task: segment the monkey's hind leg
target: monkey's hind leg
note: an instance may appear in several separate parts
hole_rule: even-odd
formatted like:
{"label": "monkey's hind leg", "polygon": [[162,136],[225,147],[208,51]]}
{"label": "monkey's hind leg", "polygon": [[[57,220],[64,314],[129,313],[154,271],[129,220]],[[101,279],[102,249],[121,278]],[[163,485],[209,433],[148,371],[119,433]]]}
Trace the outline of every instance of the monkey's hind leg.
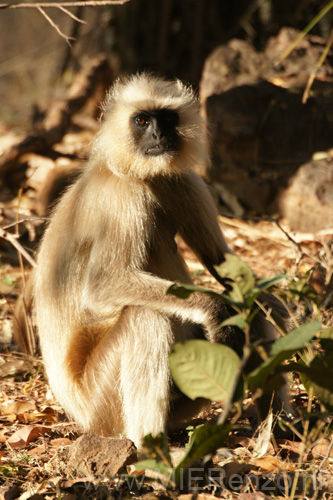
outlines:
{"label": "monkey's hind leg", "polygon": [[168,357],[173,341],[173,334],[170,320],[165,316],[152,310],[135,307],[128,307],[123,317],[121,337],[120,390],[122,395],[124,428],[124,434],[140,447],[143,437],[150,433],[154,435],[165,430],[167,416],[169,407],[170,375],[168,363]]}
{"label": "monkey's hind leg", "polygon": [[[122,406],[122,397],[119,386],[121,357],[123,345],[120,341],[122,330],[122,317],[114,326],[107,328],[102,324],[97,324],[81,329],[73,338],[68,350],[62,370],[60,370],[58,364],[50,361],[46,364],[51,386],[57,398],[68,414],[72,416],[84,431],[107,436],[122,435],[124,430]],[[44,359],[48,356],[44,352]]]}

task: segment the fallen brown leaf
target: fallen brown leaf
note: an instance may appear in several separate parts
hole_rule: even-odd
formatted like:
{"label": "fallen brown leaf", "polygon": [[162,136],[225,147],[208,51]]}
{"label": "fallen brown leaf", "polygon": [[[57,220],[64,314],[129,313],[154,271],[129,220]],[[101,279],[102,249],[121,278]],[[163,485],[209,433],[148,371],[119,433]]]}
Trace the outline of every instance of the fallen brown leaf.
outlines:
{"label": "fallen brown leaf", "polygon": [[58,438],[51,440],[50,444],[54,447],[67,446],[72,444],[72,441],[68,438]]}
{"label": "fallen brown leaf", "polygon": [[13,448],[22,448],[26,446],[32,441],[36,440],[40,436],[49,430],[51,428],[48,426],[28,425],[23,427],[14,433],[6,442]]}
{"label": "fallen brown leaf", "polygon": [[283,451],[287,451],[288,453],[292,453],[296,455],[298,455],[302,452],[303,445],[301,442],[297,441],[292,441],[285,439],[278,439],[277,438],[276,443],[279,449]]}
{"label": "fallen brown leaf", "polygon": [[17,414],[15,415],[23,414],[26,412],[32,411],[36,409],[36,403],[33,401],[15,401],[9,400],[4,403],[0,405],[0,412],[4,415]]}
{"label": "fallen brown leaf", "polygon": [[25,415],[27,419],[26,421],[32,421],[30,422],[37,421],[45,421],[51,423],[56,423],[58,422],[58,418],[55,411],[54,414],[53,414],[41,412],[32,412],[34,413],[25,414]]}
{"label": "fallen brown leaf", "polygon": [[259,473],[265,472],[266,473],[274,473],[280,471],[290,470],[291,466],[290,464],[276,457],[265,455],[267,456],[251,459],[251,463],[255,465],[259,468]]}
{"label": "fallen brown leaf", "polygon": [[333,450],[331,447],[330,452],[328,455],[330,443],[331,442],[327,439],[323,439],[313,447],[311,451],[311,455],[315,458],[322,458],[326,456],[331,457],[333,457]]}
{"label": "fallen brown leaf", "polygon": [[56,415],[57,414],[57,410],[53,407],[49,406],[45,406],[47,407],[42,408],[41,412],[44,414]]}
{"label": "fallen brown leaf", "polygon": [[15,414],[9,414],[11,415],[4,416],[2,419],[3,421],[11,423],[15,422],[17,419],[17,415]]}
{"label": "fallen brown leaf", "polygon": [[230,478],[236,475],[241,476],[257,470],[259,468],[254,464],[242,464],[238,462],[229,462],[220,468],[224,470],[225,474],[224,480],[225,484],[228,484],[229,478]]}
{"label": "fallen brown leaf", "polygon": [[32,449],[27,451],[27,455],[32,456],[38,456],[45,452],[45,447],[43,446],[36,446],[36,447]]}
{"label": "fallen brown leaf", "polygon": [[229,438],[231,442],[235,445],[240,445],[248,449],[253,449],[255,445],[255,439],[250,437],[242,436],[234,435],[236,436],[230,436]]}

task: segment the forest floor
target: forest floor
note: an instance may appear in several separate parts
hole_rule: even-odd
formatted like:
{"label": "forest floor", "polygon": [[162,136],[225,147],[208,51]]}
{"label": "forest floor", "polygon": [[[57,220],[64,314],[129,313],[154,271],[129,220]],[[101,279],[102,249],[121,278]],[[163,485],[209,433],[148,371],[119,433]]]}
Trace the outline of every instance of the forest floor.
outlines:
{"label": "forest floor", "polygon": [[[228,488],[208,485],[192,490],[188,487],[184,492],[173,489],[148,473],[133,473],[133,465],[120,453],[113,477],[100,477],[68,468],[64,454],[81,434],[77,427],[69,421],[54,399],[45,378],[42,361],[39,357],[29,357],[15,351],[11,342],[14,304],[21,287],[22,269],[3,261],[0,268],[0,340],[3,347],[0,354],[0,500],[17,499],[26,500],[55,499],[72,500],[76,499],[143,498],[149,499],[164,498],[190,500],[194,493],[197,500],[211,499],[215,497],[244,499],[283,498],[305,498],[305,490],[308,486],[308,498],[333,498],[333,462],[332,439],[325,430],[325,423],[313,436],[302,441],[265,439],[264,453],[258,437],[240,434],[230,435],[224,445],[227,449],[213,457],[213,466],[219,468],[228,484]],[[284,231],[285,224],[272,221],[249,221],[220,216],[226,237],[231,247],[253,270],[258,276],[267,277],[283,272],[292,277],[292,282],[303,290],[311,284],[313,293],[317,290],[318,298],[325,288],[325,272],[332,272],[332,230],[315,235],[297,234]],[[311,319],[318,316],[325,326],[333,326],[332,309],[321,310],[308,294],[298,301],[297,307],[302,316]],[[179,246],[185,258],[196,283],[211,288],[219,287],[181,242]],[[290,383],[294,405],[300,409],[308,407],[309,398],[298,377]],[[182,452],[187,433],[179,432],[171,436],[171,451],[174,456]],[[229,478],[251,478],[251,482],[233,485]],[[209,417],[221,412],[221,405],[215,403]],[[319,413],[322,407],[313,399],[311,411]],[[291,491],[296,480],[299,489]],[[251,414],[251,405],[246,416]],[[260,486],[253,479],[260,480]]]}

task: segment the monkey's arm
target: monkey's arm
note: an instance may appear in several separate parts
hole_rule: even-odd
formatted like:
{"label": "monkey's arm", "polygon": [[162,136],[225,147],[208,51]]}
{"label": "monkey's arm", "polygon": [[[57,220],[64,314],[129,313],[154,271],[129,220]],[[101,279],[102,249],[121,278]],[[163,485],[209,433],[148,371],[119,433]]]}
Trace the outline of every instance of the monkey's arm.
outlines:
{"label": "monkey's arm", "polygon": [[185,322],[189,321],[203,325],[206,329],[208,338],[213,339],[215,330],[222,320],[230,316],[226,306],[219,300],[200,293],[194,293],[186,300],[167,294],[168,289],[173,282],[140,270],[132,271],[123,275],[119,288],[113,283],[112,288],[106,284],[98,284],[99,291],[94,292],[94,287],[86,287],[84,305],[85,310],[92,312],[98,321],[102,321],[113,315],[115,311],[119,311],[129,306],[147,308],[166,315],[176,317]]}
{"label": "monkey's arm", "polygon": [[193,173],[189,174],[189,182],[186,183],[187,189],[187,196],[185,199],[185,217],[183,217],[179,232],[184,240],[196,254],[198,258],[215,278],[221,282],[221,278],[216,273],[214,266],[223,262],[225,253],[231,252],[225,240],[218,222],[217,211],[214,201],[205,183],[200,177]]}

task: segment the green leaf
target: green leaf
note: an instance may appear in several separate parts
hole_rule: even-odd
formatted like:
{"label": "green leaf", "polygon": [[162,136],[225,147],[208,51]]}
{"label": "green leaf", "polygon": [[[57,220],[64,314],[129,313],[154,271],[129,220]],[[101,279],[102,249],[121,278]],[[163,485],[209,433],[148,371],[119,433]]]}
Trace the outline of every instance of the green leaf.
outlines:
{"label": "green leaf", "polygon": [[166,293],[167,295],[171,294],[183,299],[187,299],[192,293],[197,292],[205,294],[223,301],[229,304],[234,307],[239,307],[243,304],[234,300],[226,294],[220,294],[209,289],[204,288],[204,287],[187,284],[181,284],[175,283],[168,288]]}
{"label": "green leaf", "polygon": [[319,335],[320,343],[323,348],[328,351],[332,351],[333,349],[333,329],[331,326],[330,328],[326,328],[321,331]]}
{"label": "green leaf", "polygon": [[233,289],[227,292],[235,302],[244,302],[244,298],[248,297],[255,285],[255,280],[253,272],[247,264],[234,254],[228,253],[225,256],[225,260],[220,266],[214,266],[217,273],[223,280],[227,279],[231,280],[230,286]]}
{"label": "green leaf", "polygon": [[171,468],[173,467],[169,448],[167,439],[164,433],[162,432],[155,436],[152,436],[152,433],[145,436],[143,441],[142,446],[145,452],[157,462],[164,464],[167,467]]}
{"label": "green leaf", "polygon": [[169,358],[171,372],[175,382],[183,393],[192,399],[202,397],[216,401],[225,401],[228,397],[234,385],[235,379],[239,369],[240,360],[235,351],[225,345],[215,344],[202,340],[190,340],[182,344],[175,344]]}
{"label": "green leaf", "polygon": [[261,293],[267,290],[275,285],[282,280],[286,278],[286,274],[280,274],[270,278],[266,278],[259,281],[256,284],[252,291],[252,294],[254,299],[258,297]]}
{"label": "green leaf", "polygon": [[166,466],[162,463],[152,459],[146,459],[148,460],[143,460],[133,464],[136,471],[143,471],[147,469],[154,470],[156,470],[162,474],[168,476],[166,477],[170,477],[173,473],[173,469]]}
{"label": "green leaf", "polygon": [[318,336],[321,339],[329,339],[333,340],[333,327],[328,327],[323,329]]}
{"label": "green leaf", "polygon": [[218,425],[219,424],[210,425],[206,424],[197,428],[193,434],[187,452],[185,456],[175,470],[175,480],[176,484],[179,484],[183,471],[192,463],[210,453],[214,453],[223,443],[231,430],[236,428],[233,426],[224,424]]}
{"label": "green leaf", "polygon": [[333,352],[330,351],[314,358],[305,373],[301,373],[301,380],[308,393],[311,386],[315,395],[329,410],[333,411]]}
{"label": "green leaf", "polygon": [[178,297],[183,299],[187,299],[192,293],[197,292],[204,293],[206,294],[220,299],[221,295],[213,291],[200,286],[198,286],[187,284],[180,284],[174,283],[174,284],[170,286],[167,290],[166,294],[169,295],[174,295]]}
{"label": "green leaf", "polygon": [[285,351],[293,351],[292,354],[305,347],[305,344],[309,342],[321,328],[322,326],[319,321],[315,320],[300,327],[290,332],[283,337],[281,337],[275,341],[272,347],[270,354],[271,357]]}
{"label": "green leaf", "polygon": [[272,347],[269,358],[256,369],[249,374],[246,378],[250,391],[253,391],[258,388],[264,389],[265,383],[269,376],[273,375],[278,367],[286,360],[298,351],[304,348],[307,342],[308,342],[314,337],[316,332],[321,328],[321,323],[317,321],[313,321],[294,330],[285,336],[280,338],[275,341]]}
{"label": "green leaf", "polygon": [[247,323],[245,318],[243,314],[239,313],[230,317],[225,320],[220,324],[220,328],[229,325],[238,326],[240,329],[245,330],[247,326]]}

